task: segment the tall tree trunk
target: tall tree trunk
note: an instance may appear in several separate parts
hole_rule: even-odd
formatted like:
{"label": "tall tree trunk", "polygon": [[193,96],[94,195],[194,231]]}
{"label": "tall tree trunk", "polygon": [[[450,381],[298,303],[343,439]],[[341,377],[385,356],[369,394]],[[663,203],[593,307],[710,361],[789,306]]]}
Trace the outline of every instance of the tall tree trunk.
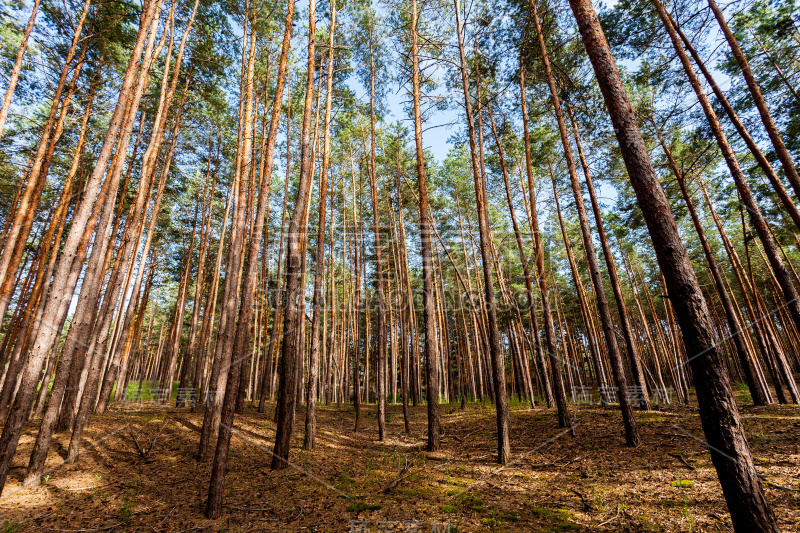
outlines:
{"label": "tall tree trunk", "polygon": [[211,337],[216,313],[217,298],[227,224],[232,204],[232,195],[228,195],[222,219],[219,241],[217,247],[215,266],[211,281],[211,286],[206,298],[204,317],[197,349],[193,379],[193,388],[198,391],[198,401],[192,405],[192,413],[196,410],[198,404],[206,405],[205,397],[209,395],[205,379],[207,367],[206,363],[208,347],[208,342]]}
{"label": "tall tree trunk", "polygon": [[[747,60],[727,22],[722,12],[714,0],[707,1],[727,41],[733,55],[741,71],[759,114],[762,122],[784,171],[796,195],[800,198],[800,177],[793,161],[773,120],[769,110]],[[670,25],[665,22],[669,29]]]}
{"label": "tall tree trunk", "polygon": [[[553,184],[554,198],[558,218],[570,268],[575,283],[580,307],[583,315],[590,352],[592,354],[598,386],[601,396],[601,402],[606,404],[608,386],[605,378],[604,363],[596,340],[591,307],[584,292],[582,282],[566,231],[560,206],[555,178],[551,176]],[[583,392],[572,390],[573,401],[578,398],[584,399]]]}
{"label": "tall tree trunk", "polygon": [[[472,100],[469,88],[469,80],[464,49],[460,1],[454,0],[455,7],[456,29],[458,39],[461,77],[469,139],[472,171],[474,183],[479,226],[480,246],[483,269],[486,312],[488,319],[488,329],[490,356],[492,365],[495,394],[496,420],[498,435],[498,463],[505,464],[510,460],[510,444],[508,430],[508,410],[504,361],[500,348],[499,335],[490,249],[490,234],[487,202],[484,178],[479,166],[475,127],[472,108]],[[478,94],[478,105],[480,105],[480,94]]]}
{"label": "tall tree trunk", "polygon": [[729,119],[745,143],[761,169],[769,181],[796,227],[800,229],[800,212],[775,171],[746,128],[728,100],[718,86],[694,47],[675,21],[670,17],[671,24],[680,37],[684,45],[691,55]]}
{"label": "tall tree trunk", "polygon": [[420,95],[420,73],[418,43],[418,19],[417,0],[412,0],[411,11],[411,24],[412,90],[418,185],[419,201],[419,217],[423,278],[424,345],[425,349],[427,416],[428,414],[427,451],[437,451],[441,444],[441,430],[438,397],[438,369],[436,363],[436,352],[435,309],[433,279],[432,239],[431,224],[429,217],[429,194],[427,185],[423,143],[422,142],[422,125]]}
{"label": "tall tree trunk", "polygon": [[[581,229],[586,257],[595,292],[596,301],[604,333],[605,342],[618,392],[618,399],[625,428],[627,446],[636,447],[641,443],[627,387],[627,381],[618,344],[616,338],[616,332],[611,315],[603,281],[592,239],[577,173],[555,81],[552,72],[543,32],[539,21],[536,0],[530,0],[532,17],[537,34],[544,67],[560,134]],[[596,221],[600,225],[600,217]],[[601,241],[605,240],[601,233]]]}
{"label": "tall tree trunk", "polygon": [[[491,129],[494,137],[500,158],[501,167],[508,206],[514,232],[518,252],[523,269],[526,291],[528,309],[533,313],[534,309],[533,298],[533,293],[529,269],[523,246],[521,234],[514,207],[510,187],[504,152],[496,127],[490,105],[487,102],[487,110],[490,120]],[[531,407],[535,407],[532,388],[526,391],[530,401]],[[519,355],[524,358],[524,351]]]}
{"label": "tall tree trunk", "polygon": [[592,179],[584,152],[576,121],[572,113],[571,107],[567,104],[567,110],[569,114],[573,128],[573,133],[590,199],[597,228],[598,235],[603,251],[611,285],[615,298],[630,366],[636,386],[633,396],[634,400],[638,402],[641,409],[649,411],[650,405],[649,396],[639,354],[636,345],[628,312],[612,252],[609,245]]}
{"label": "tall tree trunk", "polygon": [[[208,385],[209,403],[205,411],[197,457],[203,460],[212,442],[225,434],[229,437],[230,423],[227,428],[221,425],[224,410],[223,405],[229,396],[228,389],[232,389],[234,405],[237,397],[241,362],[233,359],[243,268],[244,248],[247,235],[246,207],[248,190],[247,180],[250,173],[252,142],[253,85],[256,49],[256,35],[255,28],[250,27],[248,36],[249,2],[246,7],[242,48],[242,64],[239,118],[239,138],[232,196],[232,217],[230,239],[226,260],[225,282],[221,299],[222,305],[217,340],[215,347],[211,378]],[[214,502],[209,498],[206,515],[214,514],[214,507],[222,505],[221,484],[214,496],[219,500]],[[215,490],[215,473],[220,453],[227,454],[227,450],[220,452],[218,443],[212,471],[211,490]]]}
{"label": "tall tree trunk", "polygon": [[[740,168],[738,160],[723,131],[715,113],[685,52],[678,36],[663,5],[659,0],[652,0],[671,39],[674,47],[704,112],[744,204],[747,208],[750,219],[764,247],[771,268],[781,288],[786,305],[796,326],[800,329],[800,297],[778,252],[774,239]],[[713,10],[716,6],[713,0],[709,0]],[[795,402],[800,402],[800,398],[795,398]]]}
{"label": "tall tree trunk", "polygon": [[413,299],[409,299],[410,294],[407,288],[407,274],[408,264],[405,243],[406,243],[405,224],[403,215],[402,192],[401,180],[402,176],[401,155],[401,150],[398,146],[396,165],[396,185],[399,237],[398,249],[399,260],[399,269],[398,290],[401,307],[400,329],[401,333],[401,370],[400,374],[401,382],[401,395],[404,423],[404,430],[406,434],[410,433],[409,405],[410,385],[409,369],[411,352],[408,339],[408,315],[415,316]]}
{"label": "tall tree trunk", "polygon": [[[47,176],[47,169],[58,137],[62,128],[72,90],[62,101],[62,96],[70,69],[90,6],[91,0],[85,0],[80,17],[76,25],[70,47],[64,59],[64,63],[36,153],[32,162],[27,183],[22,193],[14,215],[14,220],[4,237],[4,245],[0,254],[0,319],[4,317],[13,294],[13,282],[22,257],[22,251],[28,239]],[[74,78],[80,73],[87,44],[85,41],[80,58],[75,67]],[[0,135],[2,135],[2,122],[0,122]],[[72,79],[73,91],[76,79]],[[23,41],[27,42],[28,34]],[[6,99],[11,96],[7,92]]]}
{"label": "tall tree trunk", "polygon": [[[362,266],[363,257],[361,253],[360,238],[360,227],[362,222],[360,205],[356,201],[356,174],[353,153],[351,147],[350,152],[352,207],[352,231],[345,234],[349,235],[351,256],[350,260],[351,280],[353,296],[349,301],[348,308],[350,312],[351,326],[350,334],[351,338],[353,394],[353,401],[355,414],[354,433],[359,432],[361,413],[360,364],[361,342],[361,318],[362,294],[361,290],[362,282]],[[359,178],[362,176],[359,167]]]}
{"label": "tall tree trunk", "polygon": [[185,406],[187,399],[185,392],[189,392],[189,401],[193,408],[196,401],[198,389],[194,386],[187,391],[190,370],[196,369],[200,363],[198,361],[201,357],[198,348],[198,329],[201,306],[203,298],[206,274],[205,268],[211,236],[210,227],[213,209],[214,194],[216,189],[217,175],[220,160],[218,150],[210,191],[207,191],[209,176],[211,172],[213,125],[209,130],[208,160],[203,197],[203,207],[201,225],[201,240],[198,252],[198,264],[195,279],[195,288],[193,300],[193,309],[190,330],[184,357],[183,371],[180,380],[176,402],[176,407],[180,408]]}
{"label": "tall tree trunk", "polygon": [[315,57],[315,0],[310,0],[309,11],[308,50],[308,61],[301,138],[301,154],[300,177],[294,211],[288,227],[286,267],[286,286],[283,300],[284,312],[284,328],[285,336],[282,342],[282,351],[280,365],[280,392],[276,409],[276,431],[271,470],[285,469],[288,465],[291,439],[295,424],[297,391],[297,376],[298,360],[297,345],[299,341],[299,321],[306,317],[298,315],[300,292],[299,281],[302,257],[301,240],[307,229],[303,224],[308,206],[313,178],[310,141],[312,111],[314,95]]}
{"label": "tall tree trunk", "polygon": [[[95,327],[95,332],[86,351],[86,357],[88,368],[86,383],[76,416],[68,450],[67,462],[73,462],[77,460],[82,432],[90,417],[95,406],[95,399],[100,381],[103,364],[103,358],[106,354],[108,338],[116,304],[120,296],[120,284],[110,282],[103,300],[103,304],[98,314],[98,323]],[[156,212],[151,219],[151,224],[148,235],[151,239],[158,208],[165,185],[177,140],[183,106],[181,105],[175,119],[172,137],[162,170],[157,194],[154,205]],[[97,335],[97,331],[106,332]],[[170,386],[167,395],[172,391]]]}
{"label": "tall tree trunk", "polygon": [[275,293],[275,306],[273,314],[272,328],[268,350],[268,360],[262,380],[262,387],[261,396],[257,410],[260,414],[265,412],[267,396],[271,401],[274,397],[274,371],[277,355],[275,350],[279,334],[282,330],[283,304],[283,293],[282,282],[285,287],[285,276],[282,275],[283,255],[288,196],[289,173],[291,153],[290,131],[291,121],[291,98],[288,98],[286,118],[287,124],[286,174],[284,182],[283,204],[281,222],[280,241],[278,254],[276,262],[277,266]]}
{"label": "tall tree trunk", "polygon": [[376,389],[378,408],[378,420],[379,440],[384,441],[386,434],[386,411],[387,393],[386,389],[387,381],[386,371],[387,357],[387,309],[384,284],[385,280],[381,251],[381,243],[380,234],[381,230],[380,217],[378,209],[377,184],[375,89],[375,66],[373,46],[373,31],[370,27],[369,32],[370,60],[370,164],[369,168],[370,188],[373,214],[374,230],[375,264],[377,312],[377,347],[378,351],[377,360],[377,385]]}
{"label": "tall tree trunk", "polygon": [[[247,256],[247,271],[245,277],[238,323],[236,327],[236,337],[233,344],[233,360],[228,373],[228,381],[223,406],[218,441],[212,470],[206,514],[210,518],[216,518],[221,513],[224,494],[224,483],[233,422],[238,395],[239,379],[243,360],[249,347],[252,318],[252,305],[258,270],[258,260],[262,238],[267,200],[269,196],[274,151],[280,114],[291,35],[294,4],[293,0],[289,0],[287,7],[287,15],[278,73],[276,90],[274,94],[270,123],[270,134],[262,161],[261,183],[257,201],[255,220],[250,237],[250,244]],[[249,71],[252,72],[256,50],[255,32],[253,29],[251,38],[250,61]],[[246,120],[249,120],[252,89],[248,87],[248,98]],[[249,145],[245,138],[245,159],[250,157]],[[243,175],[252,162],[247,161],[244,166]],[[252,75],[248,74],[248,83],[252,83]]]}
{"label": "tall tree trunk", "polygon": [[736,313],[707,239],[695,207],[687,188],[682,173],[679,168],[664,140],[660,130],[651,118],[660,143],[667,157],[672,171],[675,176],[688,209],[703,250],[728,322],[729,336],[733,341],[754,405],[764,405],[768,403],[767,393],[755,378],[756,373],[753,367],[758,364],[752,357],[745,342],[741,326],[737,318]]}
{"label": "tall tree trunk", "polygon": [[[529,219],[533,238],[544,323],[546,350],[540,349],[540,364],[548,407],[557,406],[559,427],[567,427],[569,416],[563,379],[561,371],[562,367],[558,354],[551,308],[544,263],[544,252],[539,227],[534,185],[527,111],[524,76],[524,68],[520,68],[521,105],[522,109],[527,180],[531,215]],[[553,368],[548,369],[547,358],[551,362]],[[545,350],[548,358],[544,357]]]}
{"label": "tall tree trunk", "polygon": [[44,310],[40,332],[33,348],[28,355],[28,363],[22,377],[20,387],[0,438],[0,489],[4,488],[9,466],[21,434],[21,430],[32,402],[41,366],[56,337],[61,332],[57,329],[66,314],[78,277],[72,268],[73,262],[82,263],[87,250],[80,246],[83,235],[93,227],[88,225],[95,200],[122,122],[123,115],[131,98],[142,52],[155,13],[160,10],[161,0],[152,0],[145,3],[140,19],[139,30],[120,92],[116,108],[112,116],[94,168],[84,188],[83,197],[75,209],[69,231],[59,259],[51,286],[51,295]]}
{"label": "tall tree trunk", "polygon": [[330,152],[330,130],[332,119],[332,98],[334,67],[334,41],[336,25],[336,6],[334,0],[331,3],[331,20],[329,29],[327,76],[322,163],[319,185],[317,244],[315,263],[316,267],[312,301],[312,314],[311,345],[309,361],[309,377],[307,387],[307,405],[305,421],[305,431],[303,448],[307,450],[314,450],[316,429],[316,407],[318,399],[319,366],[320,356],[320,331],[322,319],[322,283],[325,270],[325,237],[326,227],[328,176]]}
{"label": "tall tree trunk", "polygon": [[675,310],[694,377],[703,428],[736,531],[778,531],[776,521],[764,497],[738,413],[735,408],[735,400],[728,376],[718,352],[704,298],[671,212],[670,206],[650,161],[646,146],[606,39],[590,0],[570,0],[571,7],[613,123],[627,171],[649,230],[660,266]]}
{"label": "tall tree trunk", "polygon": [[35,0],[30,17],[23,33],[22,39],[18,49],[15,61],[0,111],[0,137],[2,137],[4,127],[10,108],[11,103],[19,76],[28,41],[37,16],[41,0]]}

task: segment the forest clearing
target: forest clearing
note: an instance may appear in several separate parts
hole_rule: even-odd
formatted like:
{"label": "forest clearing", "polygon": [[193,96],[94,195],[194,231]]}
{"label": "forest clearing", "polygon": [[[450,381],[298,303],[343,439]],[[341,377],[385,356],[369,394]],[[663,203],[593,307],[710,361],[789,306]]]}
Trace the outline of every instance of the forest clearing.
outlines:
{"label": "forest clearing", "polygon": [[793,0],[618,0],[277,0],[0,0],[0,444],[0,533],[28,531],[732,531],[740,533],[800,531],[800,172],[800,6]]}

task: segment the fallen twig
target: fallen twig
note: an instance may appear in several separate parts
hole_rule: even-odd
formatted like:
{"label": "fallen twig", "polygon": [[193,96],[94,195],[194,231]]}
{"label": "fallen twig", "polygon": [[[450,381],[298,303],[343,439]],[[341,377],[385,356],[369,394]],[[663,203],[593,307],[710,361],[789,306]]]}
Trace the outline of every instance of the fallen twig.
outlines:
{"label": "fallen twig", "polygon": [[800,490],[787,487],[779,485],[770,480],[764,475],[758,474],[759,479],[760,479],[767,485],[780,490],[788,492],[800,492]]}
{"label": "fallen twig", "polygon": [[172,513],[172,512],[176,509],[177,505],[175,505],[170,510],[158,524],[158,525],[153,528],[152,528],[154,532],[157,532],[161,525]]}
{"label": "fallen twig", "polygon": [[570,491],[575,494],[580,498],[585,510],[595,510],[594,506],[588,498],[588,497],[579,491],[571,488]]}
{"label": "fallen twig", "polygon": [[97,528],[68,529],[56,528],[47,528],[48,530],[53,531],[57,531],[63,533],[72,533],[89,532],[104,531],[113,529],[121,525],[121,523],[117,523],[109,526],[105,526]]}
{"label": "fallen twig", "polygon": [[678,459],[690,470],[694,470],[696,469],[693,465],[689,464],[682,454],[675,452],[671,452],[673,453],[669,453],[670,456]]}
{"label": "fallen twig", "polygon": [[299,510],[298,514],[293,517],[289,519],[288,523],[291,523],[299,519],[304,513],[304,509],[302,505],[298,504],[297,503],[297,507]]}
{"label": "fallen twig", "polygon": [[597,526],[599,528],[613,521],[619,517],[620,513],[621,505],[617,505],[617,514],[613,517],[608,520],[605,521]]}
{"label": "fallen twig", "polygon": [[688,435],[669,433],[656,433],[654,434],[660,436],[675,437],[682,438],[693,439],[696,437],[689,435]]}
{"label": "fallen twig", "polygon": [[[568,453],[563,455],[552,461],[538,464],[531,465],[531,468],[541,468],[551,466],[553,466],[560,461],[568,456],[572,452],[568,452]],[[574,461],[574,458],[573,460],[566,463],[567,464],[568,464]]]}
{"label": "fallen twig", "polygon": [[138,442],[137,434],[133,430],[131,425],[129,431],[138,454],[145,460],[149,462],[151,454],[153,450],[157,440],[170,420],[170,418],[166,418],[158,432],[152,440],[147,449],[144,449],[142,445]]}
{"label": "fallen twig", "polygon": [[464,442],[464,440],[468,437],[477,433],[481,431],[482,427],[466,434],[462,436],[453,435],[453,438],[460,442]]}
{"label": "fallen twig", "polygon": [[416,473],[407,474],[407,473],[416,461],[421,453],[421,449],[414,457],[410,462],[406,458],[406,463],[403,468],[400,472],[397,478],[396,478],[386,487],[382,490],[385,494],[389,494],[393,490],[405,479]]}

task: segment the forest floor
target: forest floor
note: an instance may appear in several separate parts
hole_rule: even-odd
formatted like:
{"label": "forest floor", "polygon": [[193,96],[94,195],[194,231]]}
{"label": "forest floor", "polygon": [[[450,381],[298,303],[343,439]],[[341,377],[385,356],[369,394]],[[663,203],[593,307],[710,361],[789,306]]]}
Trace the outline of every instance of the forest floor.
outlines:
{"label": "forest floor", "polygon": [[[378,442],[375,405],[363,406],[360,432],[353,434],[354,414],[351,405],[319,407],[317,445],[313,452],[301,451],[304,410],[299,410],[289,469],[274,472],[269,469],[275,427],[270,408],[265,415],[248,406],[244,414],[236,417],[227,477],[224,517],[212,521],[202,515],[210,476],[210,462],[199,463],[194,460],[203,415],[169,407],[115,407],[94,419],[84,433],[84,449],[77,464],[63,464],[69,435],[55,436],[43,487],[32,491],[22,488],[21,481],[37,428],[34,422],[25,430],[0,505],[0,532],[29,531],[408,531],[731,531],[730,519],[694,407],[674,406],[637,414],[643,445],[636,449],[625,448],[619,411],[595,405],[576,405],[575,435],[557,428],[554,410],[513,406],[510,414],[512,462],[503,469],[496,464],[495,417],[491,403],[459,409],[457,404],[441,404],[443,434],[441,451],[425,453],[426,406],[412,407],[411,435],[404,435],[401,405],[388,406],[386,442]],[[764,408],[742,407],[741,412],[763,487],[783,531],[800,531],[800,409],[783,405]],[[148,460],[139,454],[131,432],[145,450],[155,440]]]}

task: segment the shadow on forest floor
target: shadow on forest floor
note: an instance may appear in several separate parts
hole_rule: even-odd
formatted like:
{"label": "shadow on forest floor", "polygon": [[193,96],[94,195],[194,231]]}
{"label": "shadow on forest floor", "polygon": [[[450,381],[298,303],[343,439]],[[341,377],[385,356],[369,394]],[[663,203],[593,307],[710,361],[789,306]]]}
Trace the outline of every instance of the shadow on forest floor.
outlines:
{"label": "shadow on forest floor", "polygon": [[[575,437],[557,428],[554,410],[513,408],[511,414],[512,463],[503,469],[496,464],[495,423],[493,406],[471,403],[464,412],[455,404],[442,404],[443,448],[436,453],[425,453],[426,406],[412,407],[412,434],[403,436],[402,407],[390,404],[387,414],[387,441],[378,443],[375,405],[363,407],[361,430],[354,435],[352,408],[319,407],[317,445],[313,452],[301,451],[304,411],[299,409],[290,469],[274,472],[269,469],[274,429],[271,410],[262,415],[249,407],[236,421],[229,462],[224,518],[208,521],[203,514],[211,465],[193,460],[203,416],[183,409],[149,406],[139,411],[116,406],[94,420],[84,433],[84,451],[76,464],[62,464],[69,435],[54,437],[43,487],[32,492],[20,486],[38,423],[31,424],[24,433],[0,505],[0,532],[27,531],[474,531],[731,531],[730,520],[703,436],[696,408],[678,406],[637,414],[644,445],[636,449],[625,448],[619,411],[595,406],[577,406]],[[742,415],[764,489],[784,531],[800,531],[800,409],[782,406],[742,409]],[[139,453],[129,430],[137,431],[139,444],[146,449],[162,428],[147,460]]]}

